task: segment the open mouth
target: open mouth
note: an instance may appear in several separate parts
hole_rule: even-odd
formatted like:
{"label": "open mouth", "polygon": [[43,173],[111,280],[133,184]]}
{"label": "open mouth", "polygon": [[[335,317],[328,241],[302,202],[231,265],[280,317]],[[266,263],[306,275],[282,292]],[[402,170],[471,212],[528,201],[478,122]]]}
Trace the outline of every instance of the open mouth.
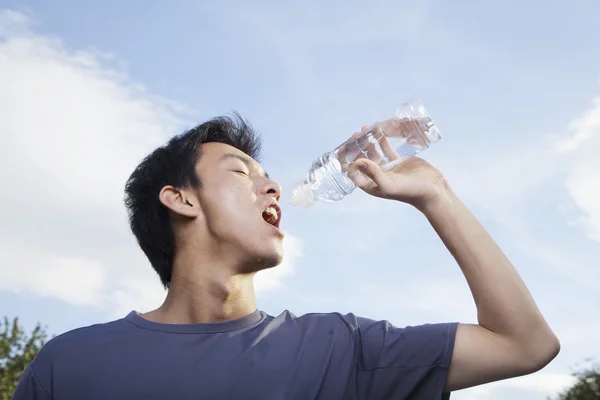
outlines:
{"label": "open mouth", "polygon": [[281,208],[277,203],[273,203],[267,207],[262,213],[262,217],[266,222],[275,227],[279,229],[281,218]]}

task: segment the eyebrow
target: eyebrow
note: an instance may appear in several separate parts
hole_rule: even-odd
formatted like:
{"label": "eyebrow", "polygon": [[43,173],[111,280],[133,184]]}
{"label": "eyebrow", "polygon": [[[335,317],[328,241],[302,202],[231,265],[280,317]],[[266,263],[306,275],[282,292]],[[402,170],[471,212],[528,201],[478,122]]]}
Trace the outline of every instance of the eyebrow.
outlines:
{"label": "eyebrow", "polygon": [[[243,155],[232,153],[225,153],[221,158],[221,160],[231,159],[231,158],[240,160],[241,161],[250,169],[255,169],[253,160],[249,157]],[[263,173],[266,178],[270,178],[268,173],[266,171],[262,170]]]}

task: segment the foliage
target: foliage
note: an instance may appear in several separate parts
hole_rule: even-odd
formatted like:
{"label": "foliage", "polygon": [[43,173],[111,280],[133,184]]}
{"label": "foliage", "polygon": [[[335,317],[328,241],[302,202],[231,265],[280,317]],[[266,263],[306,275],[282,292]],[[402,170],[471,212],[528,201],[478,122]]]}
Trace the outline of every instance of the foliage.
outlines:
{"label": "foliage", "polygon": [[587,368],[573,374],[578,379],[573,386],[560,394],[557,400],[600,400],[600,364],[596,364],[591,367]]}
{"label": "foliage", "polygon": [[19,380],[24,370],[33,360],[46,341],[47,337],[45,330],[38,324],[33,330],[29,336],[19,323],[18,318],[14,318],[12,322],[6,317],[0,321],[0,399],[10,399],[14,393]]}

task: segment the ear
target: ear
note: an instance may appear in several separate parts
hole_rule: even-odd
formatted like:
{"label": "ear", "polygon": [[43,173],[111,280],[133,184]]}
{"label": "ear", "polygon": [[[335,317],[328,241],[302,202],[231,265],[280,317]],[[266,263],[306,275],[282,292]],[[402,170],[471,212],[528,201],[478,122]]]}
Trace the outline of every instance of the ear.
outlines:
{"label": "ear", "polygon": [[162,188],[159,194],[159,199],[161,203],[173,212],[179,215],[192,218],[197,217],[200,212],[200,202],[195,197],[191,196],[183,190],[175,188],[169,185]]}

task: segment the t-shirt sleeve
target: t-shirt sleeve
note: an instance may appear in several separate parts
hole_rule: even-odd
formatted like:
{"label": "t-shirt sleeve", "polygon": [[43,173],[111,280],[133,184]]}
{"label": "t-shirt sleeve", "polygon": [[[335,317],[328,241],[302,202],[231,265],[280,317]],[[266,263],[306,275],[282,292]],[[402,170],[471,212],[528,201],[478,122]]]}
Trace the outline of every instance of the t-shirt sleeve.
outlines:
{"label": "t-shirt sleeve", "polygon": [[357,399],[390,399],[395,398],[444,400],[451,396],[447,393],[443,393],[445,383],[453,352],[457,323],[429,324],[399,328],[386,321],[376,321],[348,314],[344,317],[353,333],[356,358],[356,375],[355,390]]}
{"label": "t-shirt sleeve", "polygon": [[21,377],[16,390],[11,400],[52,400],[52,398],[44,388],[40,384],[36,378],[31,365],[29,365],[25,370]]}

